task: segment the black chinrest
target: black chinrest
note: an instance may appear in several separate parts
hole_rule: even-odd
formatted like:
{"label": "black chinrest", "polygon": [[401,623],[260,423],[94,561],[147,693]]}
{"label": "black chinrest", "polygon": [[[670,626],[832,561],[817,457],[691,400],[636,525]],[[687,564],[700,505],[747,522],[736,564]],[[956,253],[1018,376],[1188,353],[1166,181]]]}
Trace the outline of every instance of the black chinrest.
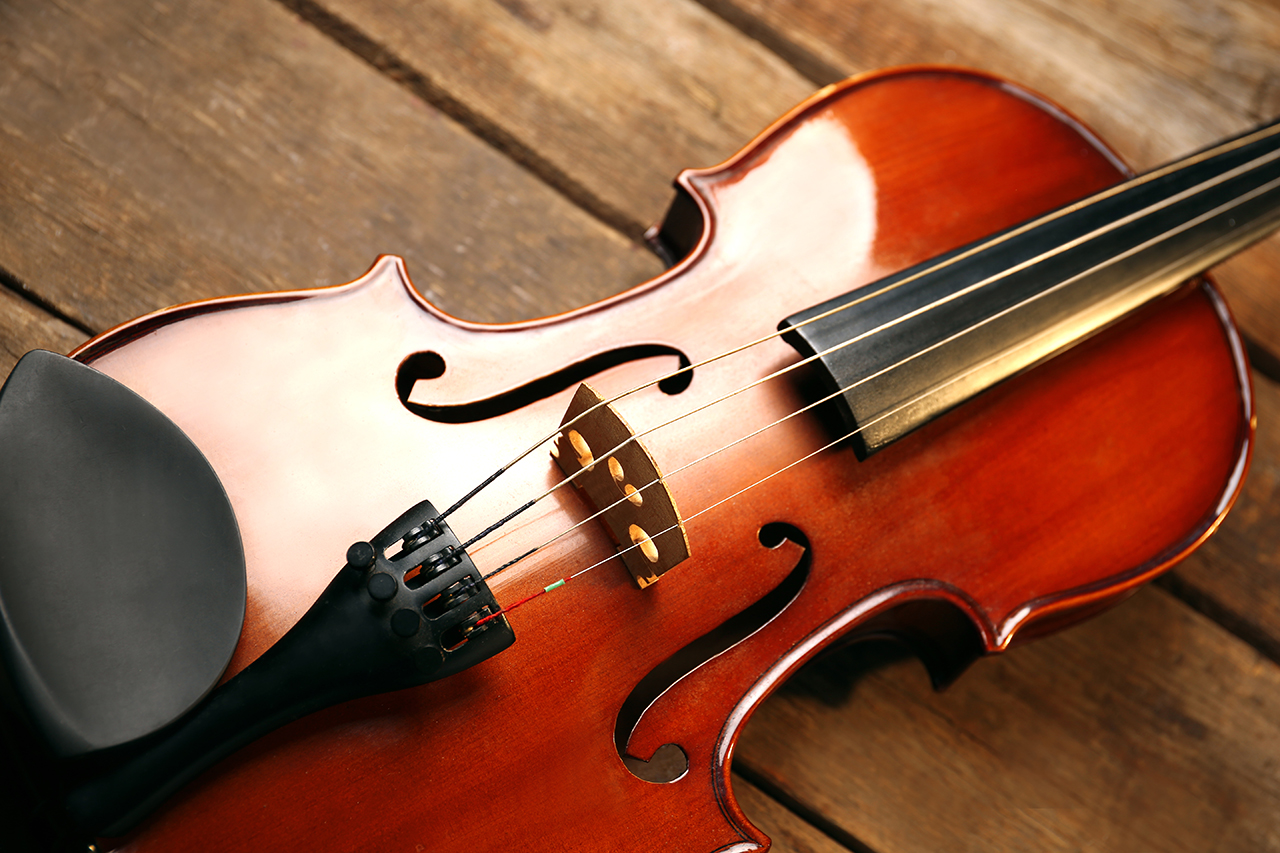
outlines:
{"label": "black chinrest", "polygon": [[0,664],[5,676],[4,700],[53,756],[66,760],[131,741],[164,727],[196,705],[217,683],[233,653],[244,621],[246,591],[244,556],[236,521],[226,493],[203,455],[172,421],[128,388],[79,362],[42,350],[25,355],[0,391]]}

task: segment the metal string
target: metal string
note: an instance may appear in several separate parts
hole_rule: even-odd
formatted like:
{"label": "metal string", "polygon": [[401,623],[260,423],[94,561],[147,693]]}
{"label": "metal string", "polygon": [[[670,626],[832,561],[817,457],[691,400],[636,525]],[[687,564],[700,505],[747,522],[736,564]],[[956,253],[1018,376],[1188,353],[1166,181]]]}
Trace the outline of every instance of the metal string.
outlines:
{"label": "metal string", "polygon": [[[992,238],[976,244],[955,256],[928,266],[912,275],[865,294],[861,294],[792,327],[788,331],[801,328],[883,295],[1070,213],[1096,204],[1124,191],[1280,133],[1280,125],[1271,125],[1159,168],[1039,217]],[[982,281],[912,313],[779,371],[727,396],[732,396],[799,367],[813,360],[982,287],[1124,224],[1273,160],[1280,152],[1272,152],[1101,228],[1006,271]],[[517,463],[601,407],[609,405],[653,386],[780,337],[785,332],[778,330],[762,337],[636,386],[598,403],[538,440],[491,474],[444,511],[439,518],[443,520],[467,503]],[[520,506],[466,542],[464,548],[500,528],[569,481],[571,477],[545,493]]]}
{"label": "metal string", "polygon": [[[800,458],[683,519],[688,522],[849,439],[880,422],[985,368],[1016,351],[1033,345],[1055,331],[1050,328],[1019,343],[922,392]],[[809,404],[725,445],[715,449],[636,489],[641,492],[660,483],[664,483],[680,473],[830,400],[879,375],[923,354],[925,350]],[[1280,186],[1280,177],[1177,227],[1054,286],[1063,287],[1146,247],[1175,235],[1250,198]],[[487,581],[508,568],[542,550],[627,500],[624,496],[537,546],[485,574],[482,579]],[[558,581],[542,591],[548,592],[638,547],[639,543],[620,548],[617,552]],[[995,314],[932,345],[930,349],[943,345],[1001,316]],[[1138,282],[1103,299],[1098,305],[1119,301],[1140,286]],[[1050,292],[1045,291],[1007,308],[1001,314],[1013,311]],[[1176,269],[1185,260],[1185,255],[1165,265],[1156,275]],[[537,593],[498,611],[507,612],[541,594]],[[651,540],[678,528],[678,523],[650,535]],[[1226,241],[1224,237],[1210,246]]]}
{"label": "metal string", "polygon": [[[1280,149],[1264,155],[1215,177],[1102,226],[1010,268],[988,277],[895,319],[870,329],[854,337],[755,380],[727,394],[703,404],[643,431],[632,435],[607,452],[600,454],[601,458],[615,454],[630,443],[638,442],[641,438],[699,412],[803,366],[843,347],[848,346],[936,308],[961,296],[975,291],[1016,272],[1043,262],[1073,247],[1083,244],[1123,225],[1149,215],[1177,202],[1280,158]],[[817,401],[771,424],[759,429],[757,433],[797,415],[879,376],[891,371],[995,320],[1065,287],[1095,272],[1176,235],[1202,222],[1275,188],[1280,181],[1272,181],[1248,192],[1176,226],[1099,264],[1019,302],[915,353]],[[499,529],[534,505],[582,475],[591,466],[586,466],[536,497],[526,502],[473,536],[461,545],[464,550],[469,548]],[[490,577],[535,553],[543,547],[602,514],[620,503],[620,500],[564,531],[544,544],[525,553],[501,566],[485,577]],[[655,383],[650,382],[591,407],[583,413],[561,425],[559,429],[533,446],[532,450],[566,430],[600,406],[627,396]],[[781,333],[776,333],[699,363],[670,374],[672,376],[719,359],[775,337]],[[679,469],[681,470],[740,443],[752,436],[745,436]],[[527,451],[484,482],[490,483],[501,473],[531,451]],[[898,286],[903,282],[897,282],[863,298],[862,301]],[[1018,346],[1005,350],[999,357],[1005,356],[1027,345],[1025,341]],[[857,302],[846,303],[819,316],[827,316]],[[1182,259],[1167,266],[1159,272],[1169,271],[1180,265]],[[975,371],[971,369],[960,377],[971,375]],[[1038,340],[1045,335],[1038,335],[1028,340]],[[1278,127],[1270,129],[1273,133],[1280,131]],[[946,264],[938,264],[933,268],[940,268]],[[643,488],[653,485],[654,480]],[[820,318],[815,317],[808,323]],[[1107,299],[1102,304],[1113,300]],[[864,429],[871,424],[864,424]]]}

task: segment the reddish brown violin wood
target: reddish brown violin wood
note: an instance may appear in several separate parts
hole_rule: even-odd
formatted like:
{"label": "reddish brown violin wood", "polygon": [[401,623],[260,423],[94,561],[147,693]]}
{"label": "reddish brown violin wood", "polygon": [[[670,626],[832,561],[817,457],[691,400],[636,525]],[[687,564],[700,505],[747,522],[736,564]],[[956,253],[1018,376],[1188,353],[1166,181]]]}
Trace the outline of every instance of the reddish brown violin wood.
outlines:
{"label": "reddish brown violin wood", "polygon": [[[334,707],[276,732],[204,775],[119,846],[130,851],[179,849],[195,838],[216,849],[414,849],[751,850],[767,842],[742,816],[727,785],[730,753],[744,717],[785,674],[871,614],[912,598],[944,599],[964,611],[991,652],[1025,633],[1066,623],[1119,598],[1190,550],[1215,527],[1239,487],[1252,433],[1248,378],[1225,312],[1209,285],[1192,285],[859,464],[849,451],[826,451],[721,505],[716,503],[831,441],[817,421],[797,417],[671,478],[694,555],[643,592],[615,560],[511,614],[517,645],[487,663],[438,684]],[[666,275],[616,298],[556,318],[495,328],[443,316],[415,295],[398,260],[384,257],[364,279],[340,288],[193,305],[139,320],[89,343],[78,356],[132,386],[177,421],[210,457],[241,520],[249,568],[249,618],[231,670],[237,672],[286,631],[336,571],[345,549],[424,496],[443,507],[528,445],[555,431],[573,389],[477,424],[440,424],[411,415],[396,398],[395,370],[410,353],[431,350],[445,359],[444,375],[417,383],[412,400],[437,406],[488,398],[599,353],[634,344],[665,344],[698,361],[769,333],[782,316],[1117,181],[1117,162],[1095,139],[1031,96],[982,75],[916,69],[857,80],[799,107],[724,166],[682,174],[681,183],[704,203],[709,227],[692,257]],[[625,770],[612,743],[617,710],[638,681],[666,658],[774,589],[802,559],[809,561],[806,585],[776,620],[669,689],[641,718],[628,747],[638,757],[675,742],[689,755],[689,773],[671,784],[644,783]],[[790,379],[763,384],[645,438],[660,467],[671,472],[803,405],[802,384]],[[797,360],[788,346],[774,340],[696,371],[689,389],[671,397],[651,388],[617,404],[631,425],[643,431]],[[605,531],[590,524],[494,581],[499,602],[511,602],[612,553]],[[494,567],[591,513],[567,488],[472,553],[482,569]],[[559,480],[556,465],[541,451],[512,470],[451,520],[463,537]],[[631,363],[592,378],[603,394],[617,393],[670,370],[670,358]],[[774,521],[793,525],[810,544],[765,548],[757,534]]]}

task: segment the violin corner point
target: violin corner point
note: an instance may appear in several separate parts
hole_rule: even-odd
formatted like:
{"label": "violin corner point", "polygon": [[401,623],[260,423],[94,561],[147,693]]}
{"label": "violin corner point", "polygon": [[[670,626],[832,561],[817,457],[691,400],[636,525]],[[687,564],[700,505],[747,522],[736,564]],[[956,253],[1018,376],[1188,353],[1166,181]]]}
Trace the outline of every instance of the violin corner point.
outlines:
{"label": "violin corner point", "polygon": [[357,285],[376,285],[387,286],[416,293],[408,272],[407,266],[403,257],[392,254],[380,254],[368,270],[352,284]]}
{"label": "violin corner point", "polygon": [[409,282],[407,267],[403,257],[395,254],[379,254],[364,277],[371,277],[377,275],[385,275],[394,270],[397,276],[405,282]]}

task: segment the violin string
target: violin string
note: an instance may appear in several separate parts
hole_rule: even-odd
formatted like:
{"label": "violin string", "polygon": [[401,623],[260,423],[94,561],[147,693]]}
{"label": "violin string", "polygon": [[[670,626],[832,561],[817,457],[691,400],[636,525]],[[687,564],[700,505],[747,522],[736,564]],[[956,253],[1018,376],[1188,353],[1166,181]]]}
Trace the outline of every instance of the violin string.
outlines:
{"label": "violin string", "polygon": [[[890,410],[883,412],[871,420],[830,441],[814,450],[778,469],[766,474],[754,482],[747,485],[713,503],[700,509],[685,519],[683,523],[688,523],[696,518],[709,512],[724,504],[761,485],[795,467],[803,464],[819,454],[828,451],[858,434],[887,418],[891,418],[899,412],[925,399],[962,380],[969,377],[1006,356],[1011,352],[1020,348],[1031,346],[1040,339],[1051,334],[1052,330],[1046,331],[1026,339],[1017,346],[991,357],[977,365],[940,383],[937,383],[912,397],[908,401],[904,402]],[[497,619],[498,616],[507,615],[517,608],[525,605],[534,599],[563,587],[570,581],[578,578],[614,560],[614,558],[619,557],[640,547],[640,543],[638,542],[612,553],[588,566],[583,567],[572,574],[556,580],[535,592],[517,600],[509,605],[502,607],[486,616],[476,622],[476,629],[490,620]],[[700,461],[721,451],[727,448],[719,448],[706,456],[682,466],[666,476],[645,484],[645,489],[654,484],[668,479]],[[1119,300],[1125,296],[1127,292],[1137,288],[1138,284],[1133,285],[1107,298],[1103,303]],[[656,539],[664,534],[680,528],[680,522],[669,526],[650,536],[650,540]],[[487,581],[517,561],[512,561],[483,576],[483,580]],[[782,421],[774,421],[774,424],[770,424],[766,427],[761,428],[754,433],[733,443],[737,444],[761,432]],[[1173,263],[1167,264],[1165,270],[1176,269],[1181,259]],[[574,525],[563,533],[569,533],[581,526],[585,521]],[[801,410],[788,415],[781,420],[789,419],[805,410]],[[534,552],[548,546],[553,539],[538,548],[534,548]],[[1274,182],[1275,185],[1280,187],[1280,179]],[[813,406],[805,406],[806,410]],[[843,392],[837,391],[837,394]]]}
{"label": "violin string", "polygon": [[[684,519],[688,522],[826,450],[851,438],[874,425],[968,377],[1018,350],[1028,347],[1053,334],[1054,329],[1050,328],[1027,338],[1015,346],[998,353],[941,383],[937,383],[914,397],[879,415],[821,447]],[[642,492],[660,483],[668,482],[680,473],[830,400],[886,371],[894,369],[922,352],[828,395],[707,453],[642,486],[637,491]],[[1055,287],[1062,287],[1186,229],[1248,200],[1242,196],[1152,238],[1145,243],[1080,273]],[[533,548],[483,575],[482,580],[486,582],[512,566],[541,551],[627,500],[624,496]],[[613,554],[499,611],[507,612],[540,595],[552,591],[588,571],[638,547],[638,543],[621,549]],[[931,348],[944,345],[995,319],[991,316],[935,344]],[[1119,301],[1141,286],[1140,281],[1097,303],[1102,306]],[[1157,277],[1177,269],[1189,255],[1181,255],[1153,274]],[[1279,178],[1251,191],[1254,196],[1280,187]],[[1001,314],[1008,313],[1043,295],[1037,294],[1028,299],[1007,308]],[[651,540],[678,528],[678,523],[649,536]],[[1211,247],[1228,240],[1228,235],[1212,243]]]}
{"label": "violin string", "polygon": [[[833,448],[879,422],[917,403],[995,362],[1010,352],[1005,351],[941,383],[937,383],[909,400],[840,436],[797,459],[701,509],[684,519],[684,524],[711,511],[820,454]],[[503,614],[507,614],[532,600],[562,587],[571,581],[610,562],[639,547],[641,543],[634,543],[619,550],[510,604],[478,620],[477,627]],[[680,527],[678,522],[648,537],[653,540]],[[1050,332],[1044,332],[1022,342],[1017,348],[1029,346]],[[486,581],[509,566],[504,565],[482,577]],[[1108,301],[1118,299],[1124,295],[1124,291],[1110,297]],[[667,476],[671,476],[690,466],[686,465]]]}
{"label": "violin string", "polygon": [[[867,293],[859,295],[784,330],[776,330],[759,338],[640,384],[595,404],[530,445],[492,473],[448,507],[439,517],[444,521],[523,459],[600,408],[612,404],[641,391],[770,341],[784,334],[850,309],[966,259],[1075,211],[1095,205],[1120,193],[1217,156],[1280,134],[1280,124],[1273,124],[1153,170],[1031,220],[993,237],[975,244],[954,256],[941,260],[899,280]],[[1179,197],[1196,192],[1263,165],[1276,157],[1273,152],[1181,193]],[[533,506],[546,494],[522,505],[473,539],[482,538]],[[1142,215],[1174,202],[1170,198],[1137,213]],[[1109,229],[1101,229],[1080,239],[1090,238]],[[992,278],[978,284],[982,287],[996,279]],[[930,310],[947,299],[926,307]]]}
{"label": "violin string", "polygon": [[[641,432],[633,434],[603,454],[601,458],[614,454],[648,435],[841,349],[877,334],[1017,272],[1031,267],[1130,222],[1135,221],[1232,178],[1280,158],[1279,149],[1117,220],[941,298],[787,366]],[[833,397],[895,369],[995,320],[1057,291],[1088,275],[1155,245],[1274,188],[1275,181],[1256,188],[1190,220],[1186,221],[1079,274],[1031,296],[887,367],[829,396]],[[576,480],[587,470],[586,466],[510,512],[463,543],[465,551],[561,488]],[[561,433],[602,403],[563,424],[557,432],[542,440],[541,444]],[[517,558],[514,562],[536,553],[535,549]],[[631,391],[613,398],[619,400]]]}

